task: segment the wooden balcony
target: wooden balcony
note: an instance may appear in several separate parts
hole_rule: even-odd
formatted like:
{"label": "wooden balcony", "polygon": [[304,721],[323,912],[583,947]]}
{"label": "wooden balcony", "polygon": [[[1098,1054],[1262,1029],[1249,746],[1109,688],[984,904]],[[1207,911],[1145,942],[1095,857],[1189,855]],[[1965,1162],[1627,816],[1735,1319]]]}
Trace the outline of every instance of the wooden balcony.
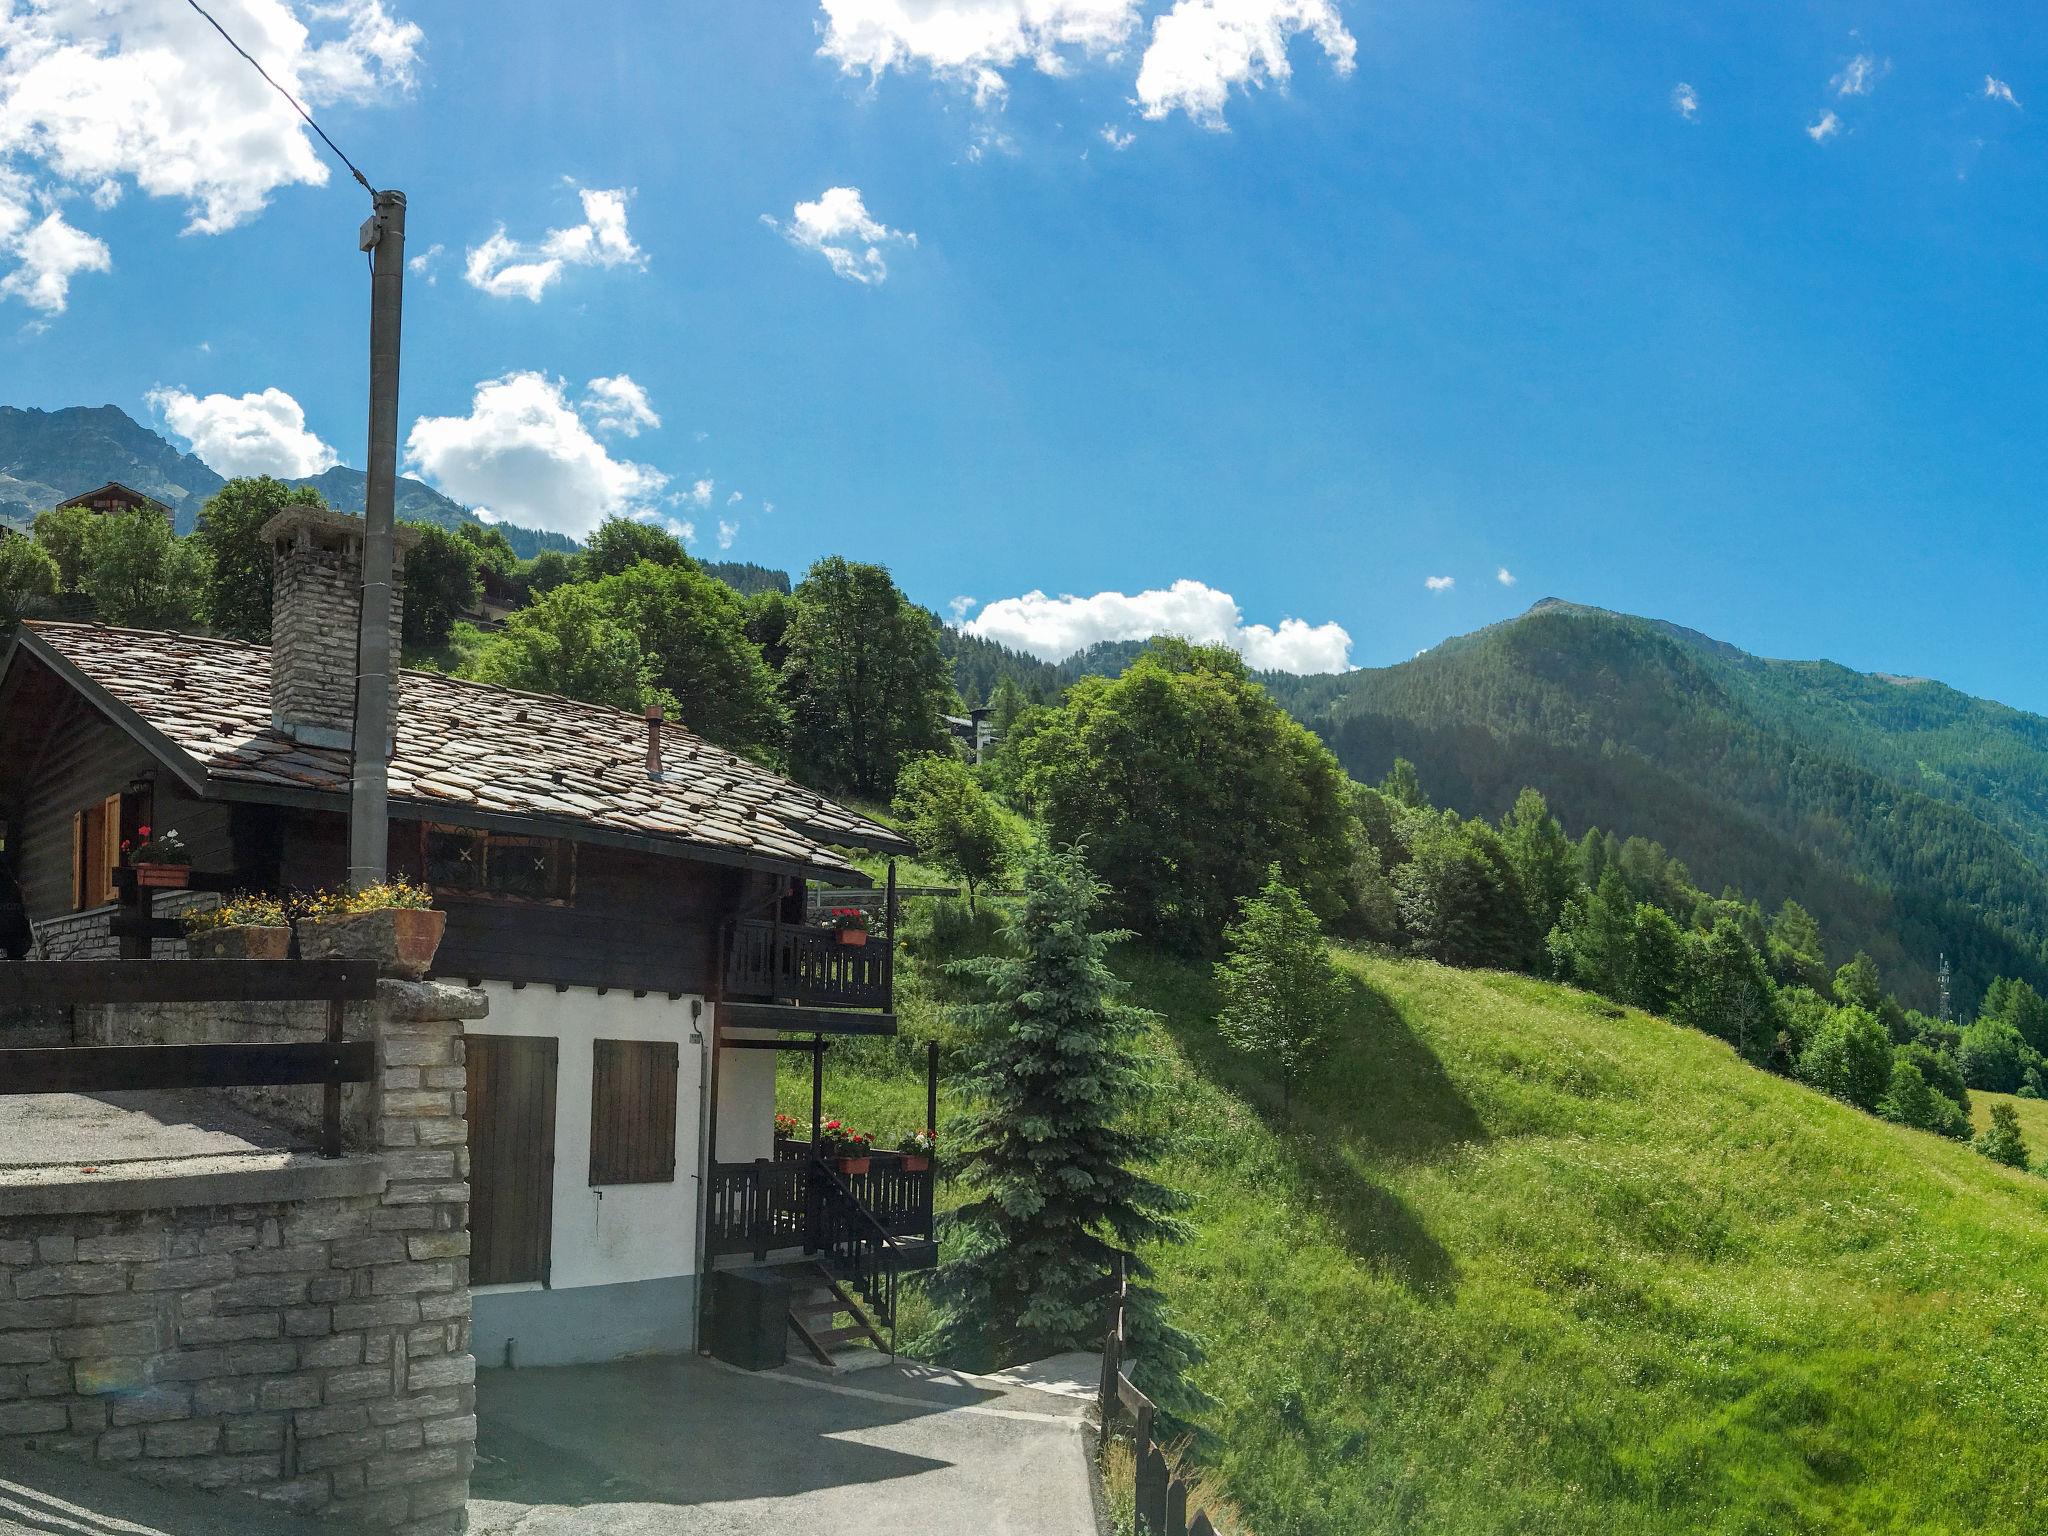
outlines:
{"label": "wooden balcony", "polygon": [[[783,1248],[817,1249],[824,1244],[824,1169],[813,1164],[808,1143],[781,1143],[776,1161],[713,1165],[708,1187],[707,1242],[711,1254],[752,1253],[758,1258]],[[902,1154],[875,1152],[866,1173],[835,1176],[860,1207],[889,1238],[905,1269],[927,1267],[936,1260],[933,1226],[935,1172],[929,1165],[915,1172],[905,1168]]]}
{"label": "wooden balcony", "polygon": [[833,929],[758,919],[736,920],[727,956],[726,995],[731,998],[796,1004],[807,1007],[891,1010],[893,1005],[893,944],[885,934],[869,934],[865,945],[845,945]]}

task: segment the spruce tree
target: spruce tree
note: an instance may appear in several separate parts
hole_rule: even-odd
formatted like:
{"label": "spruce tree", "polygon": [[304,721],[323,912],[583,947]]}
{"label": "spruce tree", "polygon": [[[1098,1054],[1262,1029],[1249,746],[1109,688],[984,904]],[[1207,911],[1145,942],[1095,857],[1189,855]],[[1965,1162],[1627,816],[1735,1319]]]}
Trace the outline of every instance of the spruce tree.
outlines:
{"label": "spruce tree", "polygon": [[965,1010],[968,1083],[975,1106],[960,1119],[955,1167],[974,1196],[954,1216],[948,1234],[949,1257],[936,1278],[942,1345],[950,1354],[1002,1365],[1101,1344],[1116,1260],[1130,1253],[1126,1351],[1135,1380],[1165,1408],[1186,1411],[1200,1398],[1180,1377],[1200,1355],[1193,1341],[1167,1321],[1141,1252],[1145,1245],[1184,1238],[1176,1214],[1185,1200],[1141,1171],[1161,1150],[1160,1139],[1137,1124],[1148,1092],[1138,1042],[1147,1015],[1122,1001],[1123,985],[1106,966],[1106,952],[1125,935],[1091,930],[1101,890],[1076,848],[1031,849],[1021,865],[1023,896],[1005,926],[1016,953],[960,961],[951,969],[985,988],[989,1001]]}
{"label": "spruce tree", "polygon": [[1344,1002],[1344,981],[1333,963],[1316,916],[1298,892],[1285,883],[1278,863],[1269,866],[1265,887],[1242,904],[1240,920],[1226,931],[1227,954],[1215,969],[1222,1005],[1218,1020],[1220,1032],[1235,1047],[1270,1067],[1281,1081],[1284,1107],[1301,1076],[1326,1052]]}
{"label": "spruce tree", "polygon": [[1973,1146],[1984,1156],[2010,1167],[2025,1170],[2030,1165],[2030,1153],[2023,1136],[2016,1112],[2009,1104],[2000,1104],[1992,1106],[1989,1126],[1974,1139]]}

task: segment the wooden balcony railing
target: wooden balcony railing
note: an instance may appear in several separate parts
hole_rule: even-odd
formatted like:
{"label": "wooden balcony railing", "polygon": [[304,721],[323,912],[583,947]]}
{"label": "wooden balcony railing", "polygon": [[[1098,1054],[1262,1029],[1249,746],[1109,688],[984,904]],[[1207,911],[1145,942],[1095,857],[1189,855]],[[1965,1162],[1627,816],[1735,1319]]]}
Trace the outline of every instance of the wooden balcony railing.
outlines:
{"label": "wooden balcony railing", "polygon": [[863,946],[844,945],[835,930],[755,919],[734,922],[727,966],[727,996],[793,1002],[809,1006],[888,1010],[892,1009],[893,945],[884,934],[871,934]]}
{"label": "wooden balcony railing", "polygon": [[[781,1143],[776,1161],[713,1165],[708,1188],[707,1241],[711,1254],[751,1253],[760,1258],[778,1248],[822,1246],[822,1235],[816,1225],[820,1214],[808,1143]],[[906,1169],[901,1154],[874,1153],[867,1172],[852,1175],[833,1172],[830,1177],[893,1239],[929,1242],[933,1237],[935,1174],[930,1165],[915,1171]]]}

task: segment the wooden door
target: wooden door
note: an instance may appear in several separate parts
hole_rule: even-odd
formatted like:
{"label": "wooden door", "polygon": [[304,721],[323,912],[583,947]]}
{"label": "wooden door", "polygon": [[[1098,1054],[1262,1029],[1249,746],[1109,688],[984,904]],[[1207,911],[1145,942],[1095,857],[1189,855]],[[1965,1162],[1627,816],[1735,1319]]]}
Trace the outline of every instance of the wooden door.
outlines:
{"label": "wooden door", "polygon": [[478,1285],[548,1281],[550,1265],[558,1041],[553,1038],[469,1034],[466,1038],[469,1144],[471,1156],[471,1284]]}

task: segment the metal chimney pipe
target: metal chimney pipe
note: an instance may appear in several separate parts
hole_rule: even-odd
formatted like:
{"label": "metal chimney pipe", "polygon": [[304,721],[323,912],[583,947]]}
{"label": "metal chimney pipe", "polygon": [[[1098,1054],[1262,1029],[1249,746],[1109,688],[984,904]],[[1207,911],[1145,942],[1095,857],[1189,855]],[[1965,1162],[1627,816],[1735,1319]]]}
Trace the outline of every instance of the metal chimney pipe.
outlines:
{"label": "metal chimney pipe", "polygon": [[660,705],[649,705],[646,710],[647,754],[647,773],[650,779],[660,781],[663,776],[661,750],[661,732],[664,715]]}

